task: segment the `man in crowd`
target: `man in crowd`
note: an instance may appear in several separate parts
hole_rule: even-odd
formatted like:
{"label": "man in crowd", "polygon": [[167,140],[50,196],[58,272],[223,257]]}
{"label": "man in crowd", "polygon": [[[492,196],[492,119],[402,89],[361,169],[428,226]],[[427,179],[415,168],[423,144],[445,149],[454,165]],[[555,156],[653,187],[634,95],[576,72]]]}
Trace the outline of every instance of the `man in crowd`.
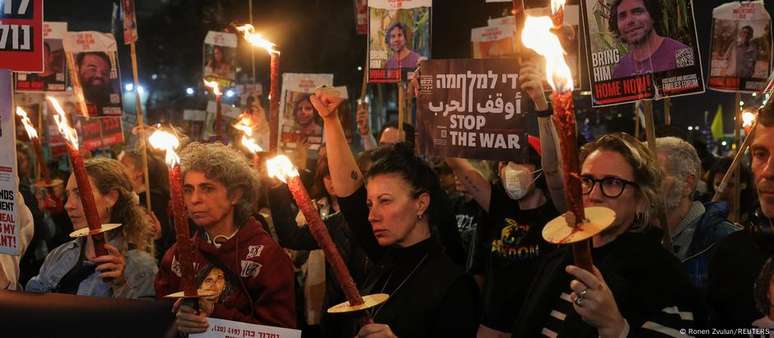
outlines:
{"label": "man in crowd", "polygon": [[656,140],[657,153],[660,167],[663,173],[662,190],[665,197],[665,205],[667,212],[667,221],[672,238],[673,252],[682,263],[695,286],[702,288],[706,286],[708,262],[717,241],[739,229],[726,220],[724,208],[712,203],[705,205],[693,199],[697,184],[701,177],[701,163],[697,153],[693,146],[684,140],[676,137],[661,137]]}
{"label": "man in crowd", "polygon": [[[751,166],[760,205],[744,231],[733,233],[719,243],[715,253],[710,262],[709,271],[709,302],[712,312],[712,326],[720,328],[764,327],[769,328],[774,327],[774,322],[767,316],[773,312],[769,292],[770,281],[764,281],[763,285],[755,282],[761,274],[765,262],[774,252],[774,186],[774,112],[770,105],[760,109],[758,127],[750,137],[753,137],[750,149],[752,160]],[[763,290],[758,293],[755,289]]]}

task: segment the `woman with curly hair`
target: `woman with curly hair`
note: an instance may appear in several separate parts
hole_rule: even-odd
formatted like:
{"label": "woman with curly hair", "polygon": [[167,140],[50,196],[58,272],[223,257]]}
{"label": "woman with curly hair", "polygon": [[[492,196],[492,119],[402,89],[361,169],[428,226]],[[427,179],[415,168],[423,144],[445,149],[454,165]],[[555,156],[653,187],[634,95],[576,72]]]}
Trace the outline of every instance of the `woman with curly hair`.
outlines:
{"label": "woman with curly hair", "polygon": [[[292,262],[283,250],[252,216],[255,212],[259,185],[256,172],[252,170],[244,156],[234,149],[219,143],[204,144],[195,142],[186,146],[180,153],[184,200],[188,215],[198,229],[193,237],[195,278],[200,289],[217,290],[216,295],[199,300],[199,311],[178,302],[173,309],[177,312],[176,328],[182,333],[204,333],[208,327],[207,317],[218,318],[274,326],[294,328],[296,324]],[[157,296],[161,297],[181,290],[181,269],[175,243],[164,255],[155,284]],[[223,274],[208,273],[219,269]]]}
{"label": "woman with curly hair", "polygon": [[[107,241],[105,245],[108,254],[96,257],[92,237],[83,237],[72,240],[61,245],[48,254],[38,275],[32,278],[26,285],[26,290],[34,292],[54,292],[118,298],[150,298],[154,296],[153,281],[157,268],[153,255],[153,246],[151,228],[144,213],[138,205],[136,196],[133,192],[131,183],[119,161],[103,158],[94,158],[86,161],[85,166],[92,187],[92,191],[101,223],[121,223],[122,226],[106,233]],[[72,174],[66,185],[66,198],[65,209],[76,230],[87,226],[86,216],[79,195],[81,193]]]}

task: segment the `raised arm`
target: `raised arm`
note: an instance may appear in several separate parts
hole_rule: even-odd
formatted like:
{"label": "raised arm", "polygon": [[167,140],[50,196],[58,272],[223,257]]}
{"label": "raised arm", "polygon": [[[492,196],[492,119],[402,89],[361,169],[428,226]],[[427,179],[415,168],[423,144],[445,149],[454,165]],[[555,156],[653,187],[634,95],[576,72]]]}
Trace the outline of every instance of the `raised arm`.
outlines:
{"label": "raised arm", "polygon": [[344,99],[328,94],[323,90],[318,90],[314,95],[309,98],[311,102],[322,118],[324,122],[324,138],[327,148],[328,160],[332,182],[337,195],[341,197],[345,197],[354,193],[363,183],[363,176],[358,167],[355,159],[348,145],[342,125],[335,110]]}
{"label": "raised arm", "polygon": [[541,160],[541,164],[548,188],[548,192],[554,205],[558,211],[563,212],[566,210],[564,195],[563,184],[559,152],[557,148],[558,138],[551,116],[550,108],[544,94],[542,83],[543,76],[534,63],[530,62],[524,62],[521,67],[519,77],[521,85],[521,89],[527,93],[535,105],[538,121],[538,127],[542,153]]}
{"label": "raised arm", "polygon": [[454,173],[481,208],[488,212],[489,211],[491,196],[491,185],[480,172],[478,172],[466,159],[449,157],[446,160],[447,165],[452,169]]}

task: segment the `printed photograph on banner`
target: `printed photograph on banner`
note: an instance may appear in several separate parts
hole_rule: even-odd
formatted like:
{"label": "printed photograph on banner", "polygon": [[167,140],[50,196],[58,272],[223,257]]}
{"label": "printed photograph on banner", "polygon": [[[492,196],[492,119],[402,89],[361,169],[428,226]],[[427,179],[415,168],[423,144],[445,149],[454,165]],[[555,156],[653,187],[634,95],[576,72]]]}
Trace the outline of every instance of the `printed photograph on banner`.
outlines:
{"label": "printed photograph on banner", "polygon": [[[588,86],[585,80],[581,76],[581,60],[580,56],[581,50],[581,40],[580,7],[577,1],[570,1],[567,3],[576,3],[566,5],[564,13],[564,20],[561,29],[557,30],[561,45],[565,53],[565,60],[569,66],[573,76],[573,81],[576,89],[583,88]],[[541,7],[539,8],[530,8],[526,9],[526,14],[533,16],[550,16],[550,7]],[[543,88],[550,88],[546,80],[544,81]],[[539,58],[540,63],[544,65],[544,58]]]}
{"label": "printed photograph on banner", "polygon": [[400,1],[382,0],[368,0],[369,14],[368,61],[369,72],[368,82],[394,82],[407,79],[408,75],[406,73],[414,71],[418,65],[419,61],[430,58],[431,26],[431,0],[404,0]]}
{"label": "printed photograph on banner", "polygon": [[498,25],[496,26],[490,26],[475,28],[471,29],[471,40],[472,54],[474,59],[499,58],[510,58],[515,57],[516,53],[515,34],[515,25]]}
{"label": "printed photograph on banner", "polygon": [[355,19],[356,29],[357,34],[364,35],[368,34],[368,0],[354,0]]}
{"label": "printed photograph on banner", "polygon": [[739,92],[757,92],[764,89],[772,65],[772,43],[771,18],[764,6],[764,1],[752,1],[748,2],[730,2],[717,7],[713,11],[713,20],[711,40],[709,88],[720,91]]}
{"label": "printed photograph on banner", "polygon": [[703,93],[704,87],[700,54],[691,0],[581,0],[581,9],[588,31],[586,35],[586,47],[593,106],[620,104],[648,98],[659,99],[665,97]]}
{"label": "printed photograph on banner", "polygon": [[73,67],[70,71],[72,76],[73,90],[77,98],[81,92],[85,102],[85,110],[89,117],[116,116],[122,115],[122,104],[121,100],[122,88],[121,84],[116,41],[112,34],[92,31],[68,32],[64,41],[65,51]]}
{"label": "printed photograph on banner", "polygon": [[525,114],[521,110],[521,94],[518,76],[519,65],[513,59],[450,59],[423,61],[419,78],[419,95],[417,99],[417,147],[420,154],[441,157],[456,157],[491,160],[510,160],[517,161],[525,154],[527,143]]}
{"label": "printed photograph on banner", "polygon": [[203,53],[203,77],[208,80],[218,79],[222,88],[230,86],[236,77],[236,58],[237,38],[236,34],[213,31],[209,31],[205,37]]}
{"label": "printed photograph on banner", "polygon": [[67,22],[44,22],[43,27],[43,59],[44,67],[42,73],[15,73],[15,91],[20,92],[61,92],[66,90],[68,83],[67,69],[64,49],[63,40],[67,31]]}
{"label": "printed photograph on banner", "polygon": [[76,122],[78,134],[80,139],[80,147],[89,151],[100,148],[104,148],[119,144],[124,143],[124,135],[121,122],[121,117],[110,117],[92,118],[86,119],[82,117],[78,117]]}
{"label": "printed photograph on banner", "polygon": [[0,31],[2,35],[0,39],[0,68],[18,72],[34,72],[38,73],[44,71],[43,10],[43,0],[8,1],[3,1],[2,11],[0,9],[0,20],[2,24]]}
{"label": "printed photograph on banner", "polygon": [[279,125],[279,148],[289,150],[305,147],[309,150],[317,150],[322,142],[322,122],[317,111],[313,107],[309,99],[316,89],[322,86],[332,87],[333,83],[333,74],[312,74],[284,73],[282,81],[282,92],[280,100]]}
{"label": "printed photograph on banner", "polygon": [[134,0],[121,0],[121,11],[123,19],[123,38],[125,44],[130,44],[137,41],[138,37],[136,17],[134,2]]}

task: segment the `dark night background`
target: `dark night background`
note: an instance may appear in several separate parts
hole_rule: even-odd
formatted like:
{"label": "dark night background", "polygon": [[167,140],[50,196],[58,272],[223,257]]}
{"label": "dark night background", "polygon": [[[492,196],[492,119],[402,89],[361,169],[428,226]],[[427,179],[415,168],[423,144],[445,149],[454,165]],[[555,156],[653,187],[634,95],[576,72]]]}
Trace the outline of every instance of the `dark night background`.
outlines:
{"label": "dark night background", "polygon": [[[177,120],[183,108],[203,109],[207,98],[198,90],[196,96],[186,96],[185,87],[201,88],[202,54],[203,38],[208,30],[223,30],[230,22],[247,23],[249,17],[248,0],[136,0],[139,33],[138,50],[140,81],[149,95],[147,108],[150,122],[170,119]],[[355,33],[354,0],[253,0],[253,22],[259,32],[277,44],[281,53],[281,72],[318,72],[333,73],[336,85],[348,85],[351,98],[358,95],[363,72],[358,70],[365,60],[366,38]],[[435,0],[432,14],[432,58],[470,58],[470,29],[486,25],[487,18],[502,16],[510,11],[511,3],[486,3],[482,0]],[[70,31],[89,30],[110,31],[114,0],[83,0],[75,1],[47,0],[45,4],[45,20],[50,21],[68,21]],[[734,94],[709,91],[703,94],[672,99],[672,125],[683,130],[688,126],[700,126],[706,130],[705,113],[710,123],[718,104],[724,107],[726,132],[731,132],[733,123]],[[586,97],[577,101],[581,122],[587,117],[592,124],[603,124],[610,130],[634,130],[630,105],[595,110],[583,109],[590,106]],[[705,79],[707,74],[712,8],[730,1],[710,0],[694,0],[694,9]],[[268,54],[257,50],[255,54],[256,78],[268,89]],[[117,33],[124,83],[131,82],[129,51]],[[249,77],[251,70],[249,47],[240,40],[239,61],[243,76]],[[392,86],[369,85],[370,94],[382,93],[388,98],[395,94]],[[654,104],[657,125],[663,124],[663,100]],[[528,8],[535,6],[535,2],[526,0]],[[766,7],[771,14],[773,4],[767,2]],[[743,95],[743,100],[752,102],[750,95]],[[375,107],[375,111],[384,111],[387,107]],[[394,102],[387,105],[393,110]]]}

